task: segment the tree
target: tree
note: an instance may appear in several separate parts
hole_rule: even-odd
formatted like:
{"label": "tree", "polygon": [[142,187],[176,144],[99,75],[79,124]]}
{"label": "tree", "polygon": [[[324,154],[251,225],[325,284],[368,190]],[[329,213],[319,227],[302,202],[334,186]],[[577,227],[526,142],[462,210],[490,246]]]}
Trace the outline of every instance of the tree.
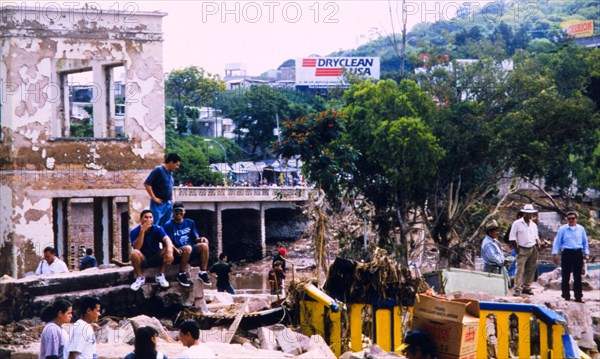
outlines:
{"label": "tree", "polygon": [[256,160],[271,155],[272,146],[278,139],[274,132],[278,125],[278,120],[280,126],[283,121],[290,119],[299,118],[309,113],[324,106],[322,100],[317,99],[310,101],[306,98],[288,91],[275,89],[265,85],[253,86],[247,91],[226,93],[219,102],[223,113],[231,118],[234,122],[236,127],[234,133],[238,136],[239,144],[246,148]]}
{"label": "tree", "polygon": [[303,172],[309,182],[316,183],[327,195],[334,207],[339,207],[345,188],[355,172],[354,164],[357,154],[352,148],[342,142],[341,138],[344,131],[343,124],[344,114],[332,109],[321,112],[314,113],[291,120],[287,120],[282,123],[282,142],[275,145],[275,153],[285,158],[290,158],[297,155],[302,159],[303,167]]}
{"label": "tree", "polygon": [[[497,137],[496,118],[506,110],[507,75],[498,63],[490,59],[484,59],[469,65],[461,65],[454,62],[452,68],[440,68],[427,72],[421,79],[422,86],[431,90],[440,105],[435,115],[431,117],[429,123],[435,136],[439,139],[439,145],[444,149],[445,157],[439,162],[433,185],[428,188],[427,201],[420,204],[421,211],[430,215],[422,217],[432,238],[439,248],[442,268],[453,261],[462,259],[461,255],[465,248],[464,238],[470,237],[492,211],[491,207],[496,200],[494,196],[499,181],[503,179],[510,167],[511,154],[507,152],[506,144],[498,145]],[[512,138],[501,137],[506,141]]]}
{"label": "tree", "polygon": [[173,106],[177,114],[178,124],[177,128],[178,132],[183,133],[188,130],[188,122],[185,110],[186,106],[202,107],[213,103],[217,94],[225,90],[225,83],[220,79],[218,75],[207,73],[201,68],[191,66],[181,70],[175,70],[168,74],[165,83],[165,92],[167,99],[167,103]]}
{"label": "tree", "polygon": [[[409,212],[425,201],[427,190],[436,171],[436,165],[444,155],[424,119],[433,116],[435,105],[431,98],[420,90],[414,82],[406,80],[399,84],[389,79],[375,84],[369,81],[356,82],[344,95],[346,106],[343,113],[334,110],[330,110],[284,123],[284,138],[277,151],[283,156],[298,155],[302,158],[309,180],[316,182],[325,192],[330,202],[338,205],[344,196],[348,198],[362,197],[375,207],[374,220],[380,234],[380,245],[393,249],[399,244],[400,251],[404,250],[409,229]],[[394,227],[401,227],[400,243],[396,243],[392,238]]]}
{"label": "tree", "polygon": [[353,85],[344,95],[346,116],[344,142],[359,153],[348,189],[352,194],[364,196],[375,208],[375,221],[380,237],[380,245],[387,246],[395,244],[391,237],[393,228],[400,227],[400,245],[405,246],[409,227],[409,211],[424,202],[426,193],[438,163],[444,155],[427,124],[435,112],[435,104],[429,95],[421,91],[413,81],[405,80],[398,84],[391,80],[384,80],[375,84],[367,81]]}
{"label": "tree", "polygon": [[[224,156],[223,151],[219,148],[213,151],[209,151],[207,142],[204,142],[204,138],[200,136],[190,135],[182,135],[178,133],[171,128],[167,126],[166,137],[167,141],[165,153],[175,152],[182,158],[180,168],[174,174],[175,182],[184,184],[191,183],[195,185],[222,185],[223,179],[221,174],[213,171],[209,167],[209,156],[218,158],[218,162],[223,162]],[[240,157],[241,151],[233,142],[227,139],[220,138],[219,141],[227,151],[228,160],[238,161]]]}
{"label": "tree", "polygon": [[[510,121],[513,126],[499,125],[499,131],[513,139],[514,167],[516,174],[523,176],[543,178],[547,187],[569,195],[575,183],[581,193],[587,189],[590,184],[591,165],[594,161],[593,154],[598,144],[597,130],[600,126],[598,111],[593,100],[585,96],[590,80],[593,63],[586,61],[588,49],[566,46],[555,53],[534,55],[525,53],[516,58],[515,69],[509,78],[511,82],[509,97],[513,99],[505,116],[499,116],[500,123]],[[513,120],[519,118],[519,123]]]}

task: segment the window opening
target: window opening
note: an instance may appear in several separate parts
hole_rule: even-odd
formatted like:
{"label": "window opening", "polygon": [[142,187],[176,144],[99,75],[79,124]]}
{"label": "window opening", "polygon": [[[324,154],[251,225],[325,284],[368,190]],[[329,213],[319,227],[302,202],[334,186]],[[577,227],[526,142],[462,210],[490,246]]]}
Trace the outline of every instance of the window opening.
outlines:
{"label": "window opening", "polygon": [[74,69],[60,73],[62,88],[63,110],[65,115],[62,130],[62,136],[69,138],[104,138],[125,137],[125,126],[127,95],[125,69],[123,63],[103,65],[93,63],[91,67]]}
{"label": "window opening", "polygon": [[121,66],[107,67],[108,76],[106,77],[108,82],[113,81],[112,86],[107,86],[107,88],[113,88],[112,98],[114,104],[114,108],[111,112],[111,117],[114,118],[114,135],[117,137],[125,137],[125,132],[126,100],[127,95],[126,90],[125,71],[124,66],[120,65]]}
{"label": "window opening", "polygon": [[79,72],[66,74],[66,83],[69,98],[67,111],[65,111],[68,119],[69,125],[65,132],[66,137],[79,138],[85,138],[94,137],[93,118],[93,105],[97,100],[98,90],[94,91],[95,86],[93,82],[93,72],[90,70]]}

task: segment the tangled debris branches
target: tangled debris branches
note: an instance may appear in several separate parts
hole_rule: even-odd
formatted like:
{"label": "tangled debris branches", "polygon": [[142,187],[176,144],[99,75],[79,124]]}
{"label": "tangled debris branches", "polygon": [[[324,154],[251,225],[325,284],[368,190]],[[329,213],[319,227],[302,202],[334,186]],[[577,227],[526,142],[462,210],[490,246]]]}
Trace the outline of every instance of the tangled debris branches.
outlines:
{"label": "tangled debris branches", "polygon": [[373,254],[371,262],[363,263],[337,257],[330,270],[324,289],[333,296],[348,303],[366,303],[375,300],[385,300],[392,299],[403,305],[411,305],[416,294],[426,290],[427,286],[421,278],[413,278],[409,269],[395,262],[393,258],[388,256],[385,250],[377,248]]}

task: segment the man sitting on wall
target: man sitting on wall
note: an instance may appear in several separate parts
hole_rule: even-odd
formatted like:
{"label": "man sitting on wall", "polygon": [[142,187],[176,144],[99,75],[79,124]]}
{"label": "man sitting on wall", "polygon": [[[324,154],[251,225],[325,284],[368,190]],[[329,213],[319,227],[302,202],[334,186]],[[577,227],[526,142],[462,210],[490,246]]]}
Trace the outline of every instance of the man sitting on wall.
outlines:
{"label": "man sitting on wall", "polygon": [[185,287],[189,287],[190,283],[185,272],[186,266],[193,257],[199,257],[200,261],[200,270],[198,275],[200,279],[206,285],[212,285],[207,273],[208,255],[208,239],[200,236],[193,220],[184,218],[185,210],[183,203],[179,202],[175,202],[173,206],[172,217],[163,227],[166,233],[173,242],[175,248],[173,253],[180,259],[179,272],[177,278],[179,283]]}
{"label": "man sitting on wall", "polygon": [[[162,228],[153,224],[153,213],[148,209],[144,209],[140,215],[140,225],[134,228],[130,233],[130,239],[133,249],[130,258],[136,277],[136,281],[129,287],[136,292],[146,282],[142,272],[142,268],[147,267],[155,267],[160,266],[160,272],[155,278],[161,287],[168,288],[169,284],[164,275],[167,266],[173,262],[173,245],[170,239]],[[160,247],[161,241],[164,246]]]}
{"label": "man sitting on wall", "polygon": [[44,259],[40,261],[40,262],[35,272],[36,275],[43,275],[59,273],[64,273],[69,271],[67,265],[62,260],[58,258],[56,250],[52,247],[48,246],[49,247],[44,248],[43,255]]}

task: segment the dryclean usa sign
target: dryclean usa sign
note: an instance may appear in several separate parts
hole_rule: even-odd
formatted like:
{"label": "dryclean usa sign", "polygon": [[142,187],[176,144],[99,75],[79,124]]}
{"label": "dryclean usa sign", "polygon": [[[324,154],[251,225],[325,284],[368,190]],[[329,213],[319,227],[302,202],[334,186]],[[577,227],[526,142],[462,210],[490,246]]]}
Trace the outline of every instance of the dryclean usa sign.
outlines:
{"label": "dryclean usa sign", "polygon": [[363,77],[377,80],[380,79],[380,57],[309,57],[296,59],[296,85],[303,86],[313,86],[317,87],[328,86],[336,86],[345,85],[345,74],[349,73],[359,77]]}

